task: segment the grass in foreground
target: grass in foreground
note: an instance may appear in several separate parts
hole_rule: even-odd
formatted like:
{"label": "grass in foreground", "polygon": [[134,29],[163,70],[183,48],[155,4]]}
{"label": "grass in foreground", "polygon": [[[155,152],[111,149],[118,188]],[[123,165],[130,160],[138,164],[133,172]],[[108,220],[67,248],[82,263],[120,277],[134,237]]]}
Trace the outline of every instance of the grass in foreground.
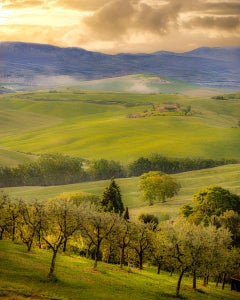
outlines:
{"label": "grass in foreground", "polygon": [[[135,300],[152,299],[156,300],[175,299],[175,288],[177,281],[177,275],[170,276],[169,273],[163,272],[159,275],[156,274],[156,270],[151,267],[146,267],[142,272],[134,268],[130,273],[125,269],[121,271],[117,265],[109,265],[104,263],[100,263],[97,271],[92,268],[94,262],[74,255],[59,255],[57,259],[56,272],[58,282],[49,282],[46,278],[50,262],[51,252],[44,250],[34,249],[31,253],[27,253],[25,247],[11,242],[4,240],[0,242],[0,299],[57,299],[61,300],[68,299],[80,300],[87,299],[108,299],[121,300],[130,298]],[[191,278],[184,277],[182,285],[182,292],[181,294],[183,299],[211,299],[215,300],[226,299],[239,299],[239,293],[230,290],[229,284],[223,291],[220,287],[216,288],[214,284],[210,283],[208,287],[203,287],[200,280],[198,283],[198,291],[193,291],[191,287]]]}

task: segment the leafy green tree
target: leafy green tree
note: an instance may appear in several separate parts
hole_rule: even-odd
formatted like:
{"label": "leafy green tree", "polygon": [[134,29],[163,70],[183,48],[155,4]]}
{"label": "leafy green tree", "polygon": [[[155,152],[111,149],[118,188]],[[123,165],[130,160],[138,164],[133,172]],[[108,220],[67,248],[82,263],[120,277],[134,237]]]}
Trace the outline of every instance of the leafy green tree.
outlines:
{"label": "leafy green tree", "polygon": [[158,218],[152,214],[141,214],[138,219],[144,223],[146,224],[149,223],[151,224],[153,229],[157,229],[156,228],[159,222]]}
{"label": "leafy green tree", "polygon": [[224,227],[229,229],[232,234],[233,245],[236,247],[239,247],[240,245],[240,214],[232,210],[228,210],[223,213],[223,214],[216,218],[215,218],[214,222],[221,225],[219,226],[224,226]]}
{"label": "leafy green tree", "polygon": [[86,173],[82,167],[83,163],[83,159],[79,158],[62,155],[63,154],[46,154],[41,156],[37,162],[39,164],[41,173],[43,178],[43,185],[55,185],[66,184],[83,181],[86,179]]}
{"label": "leafy green tree", "polygon": [[207,224],[211,222],[215,223],[213,216],[219,216],[228,210],[232,210],[240,214],[240,198],[237,194],[233,194],[229,191],[219,186],[209,186],[203,189],[202,189],[193,196],[193,206],[185,205],[182,209],[182,214],[195,222],[199,223],[203,221]]}
{"label": "leafy green tree", "polygon": [[109,212],[119,213],[121,216],[124,210],[124,206],[122,200],[120,189],[118,185],[116,183],[114,179],[115,178],[112,178],[108,187],[104,190],[100,204],[104,211]]}
{"label": "leafy green tree", "polygon": [[140,158],[130,164],[129,165],[128,167],[129,171],[129,175],[132,176],[139,176],[144,173],[147,172],[149,172],[152,168],[152,164],[150,160],[148,158],[140,157]]}
{"label": "leafy green tree", "polygon": [[167,198],[171,198],[178,193],[179,189],[180,189],[180,185],[174,178],[167,174],[157,171],[151,171],[140,176],[139,186],[141,191],[143,195],[144,200],[148,201],[150,206],[151,205],[152,205],[156,202],[165,202]]}
{"label": "leafy green tree", "polygon": [[123,168],[120,163],[115,161],[111,160],[100,159],[100,160],[93,161],[90,165],[88,172],[92,180],[102,180],[109,179],[113,177],[119,177],[117,178],[125,177],[125,172]]}

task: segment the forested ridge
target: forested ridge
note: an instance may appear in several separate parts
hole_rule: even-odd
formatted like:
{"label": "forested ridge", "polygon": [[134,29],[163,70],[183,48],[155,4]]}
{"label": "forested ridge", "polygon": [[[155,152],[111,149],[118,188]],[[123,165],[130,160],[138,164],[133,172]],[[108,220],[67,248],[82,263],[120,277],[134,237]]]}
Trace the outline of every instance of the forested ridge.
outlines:
{"label": "forested ridge", "polygon": [[16,167],[0,166],[0,187],[27,186],[43,186],[60,185],[92,181],[109,179],[113,177],[120,178],[124,178],[134,176],[139,176],[146,172],[153,171],[161,171],[165,173],[172,174],[188,171],[215,167],[227,164],[239,163],[239,161],[234,159],[223,159],[219,160],[200,158],[169,158],[156,153],[152,154],[147,157],[141,157],[125,166],[118,161],[102,159],[91,161],[82,158],[69,156],[60,154],[47,154],[41,155],[37,160],[28,163],[20,164]]}

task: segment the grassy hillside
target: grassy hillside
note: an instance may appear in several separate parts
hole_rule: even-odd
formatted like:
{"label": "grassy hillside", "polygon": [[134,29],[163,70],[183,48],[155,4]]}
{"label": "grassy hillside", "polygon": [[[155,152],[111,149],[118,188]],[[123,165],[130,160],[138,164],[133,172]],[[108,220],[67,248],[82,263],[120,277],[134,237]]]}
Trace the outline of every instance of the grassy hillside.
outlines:
{"label": "grassy hillside", "polygon": [[0,164],[3,164],[7,166],[13,167],[18,165],[19,164],[28,162],[33,160],[37,157],[34,155],[28,154],[15,151],[9,150],[3,148],[1,149],[0,150]]}
{"label": "grassy hillside", "polygon": [[214,95],[218,92],[219,93],[221,89],[212,89],[208,88],[195,84],[171,78],[164,77],[152,74],[137,74],[131,75],[96,80],[92,80],[79,83],[76,87],[88,90],[101,90],[117,92],[126,92],[141,93],[145,94],[154,93],[173,94],[175,93],[197,95],[195,96],[204,95]]}
{"label": "grassy hillside", "polygon": [[[103,299],[126,299],[131,298],[135,300],[157,300],[174,299],[175,288],[177,281],[177,274],[170,277],[169,273],[163,272],[158,276],[155,269],[147,267],[142,271],[133,268],[131,274],[125,270],[120,271],[118,265],[108,265],[100,262],[97,271],[92,268],[92,261],[72,255],[59,255],[57,259],[56,270],[58,281],[54,283],[46,280],[46,275],[50,266],[51,253],[46,250],[35,249],[30,253],[26,253],[26,248],[22,245],[14,244],[9,241],[0,241],[0,256],[1,260],[0,283],[0,299],[16,299],[20,300],[27,299],[56,299],[60,300],[69,299],[79,300],[90,299],[98,300]],[[210,299],[215,300],[226,299],[239,299],[239,293],[231,290],[228,284],[223,291],[221,287],[215,288],[214,284],[210,283],[208,287],[203,287],[202,282],[198,282],[198,290],[194,292],[191,287],[192,282],[191,278],[184,277],[182,284],[182,296],[186,299]]]}
{"label": "grassy hillside", "polygon": [[[138,189],[138,178],[117,179],[117,183],[119,184],[122,194],[124,205],[129,207],[131,217],[136,217],[145,212],[156,214],[161,219],[171,216],[176,216],[179,210],[182,205],[191,201],[193,194],[197,192],[200,188],[205,187],[211,184],[215,185],[219,185],[227,189],[236,194],[240,194],[240,165],[228,165],[209,169],[187,172],[173,175],[180,183],[182,187],[179,194],[165,203],[150,206],[146,203],[142,201],[140,193]],[[4,189],[10,196],[30,200],[38,199],[45,200],[51,197],[55,197],[64,192],[72,192],[83,191],[99,195],[101,195],[104,189],[109,183],[109,181],[99,181],[97,182],[91,182],[61,186],[41,187],[26,187],[6,188]]]}
{"label": "grassy hillside", "polygon": [[[179,157],[236,158],[240,158],[240,149],[239,145],[240,131],[238,124],[240,109],[240,99],[235,99],[220,101],[205,97],[193,97],[181,95],[112,93],[100,92],[86,92],[79,90],[67,90],[20,93],[0,96],[0,107],[2,116],[0,121],[1,133],[0,149],[34,153],[59,152],[91,159],[105,158],[118,160],[125,163],[152,152],[157,152],[167,156]],[[146,110],[151,110],[153,106],[163,105],[170,102],[177,103],[183,107],[191,106],[192,116],[169,116],[138,118],[127,118],[128,114],[142,113]],[[6,164],[3,156],[0,163]]]}

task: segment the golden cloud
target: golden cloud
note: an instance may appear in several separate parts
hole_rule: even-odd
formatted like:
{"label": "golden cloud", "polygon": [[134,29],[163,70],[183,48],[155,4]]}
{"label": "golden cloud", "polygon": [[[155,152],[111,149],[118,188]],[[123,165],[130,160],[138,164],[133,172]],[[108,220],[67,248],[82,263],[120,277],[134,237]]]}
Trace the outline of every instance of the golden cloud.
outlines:
{"label": "golden cloud", "polygon": [[205,45],[224,45],[228,42],[235,45],[240,43],[240,2],[235,0],[224,1],[205,0],[87,0],[3,0],[3,8],[13,13],[14,17],[4,18],[4,25],[0,29],[0,40],[14,40],[49,43],[64,46],[79,46],[85,48],[97,50],[107,50],[107,52],[132,51],[143,51],[147,48],[147,51],[162,49],[174,50],[174,43],[177,48],[191,47]]}
{"label": "golden cloud", "polygon": [[8,26],[4,25],[0,27],[0,35],[2,39],[3,40],[12,41],[16,41],[16,36],[21,36],[21,40],[20,41],[26,42],[30,42],[39,43],[39,42],[43,43],[59,45],[59,41],[61,41],[68,32],[74,29],[74,27],[57,27],[45,26],[41,26],[23,25],[15,24]]}
{"label": "golden cloud", "polygon": [[204,17],[198,17],[194,18],[189,21],[188,26],[193,28],[196,27],[206,28],[213,29],[217,29],[229,31],[233,30],[237,30],[240,29],[240,18],[238,17],[231,17],[233,16],[225,17],[221,17],[208,16]]}
{"label": "golden cloud", "polygon": [[[240,3],[236,2],[215,2],[199,0],[171,0],[163,2],[153,2],[141,0],[113,0],[107,2],[104,6],[97,10],[91,15],[85,18],[84,22],[96,39],[119,39],[131,32],[149,32],[157,34],[168,34],[182,25],[185,26],[185,22],[181,23],[178,16],[188,13],[191,17],[188,25],[192,28],[195,26],[212,29],[226,30],[238,27],[238,12],[240,9]],[[224,16],[228,13],[231,16]]]}
{"label": "golden cloud", "polygon": [[26,8],[31,7],[35,7],[39,6],[44,5],[45,0],[3,0],[2,4],[4,8],[11,9]]}
{"label": "golden cloud", "polygon": [[83,11],[94,11],[102,7],[110,2],[109,0],[86,0],[57,0],[55,5],[66,8],[75,9]]}

